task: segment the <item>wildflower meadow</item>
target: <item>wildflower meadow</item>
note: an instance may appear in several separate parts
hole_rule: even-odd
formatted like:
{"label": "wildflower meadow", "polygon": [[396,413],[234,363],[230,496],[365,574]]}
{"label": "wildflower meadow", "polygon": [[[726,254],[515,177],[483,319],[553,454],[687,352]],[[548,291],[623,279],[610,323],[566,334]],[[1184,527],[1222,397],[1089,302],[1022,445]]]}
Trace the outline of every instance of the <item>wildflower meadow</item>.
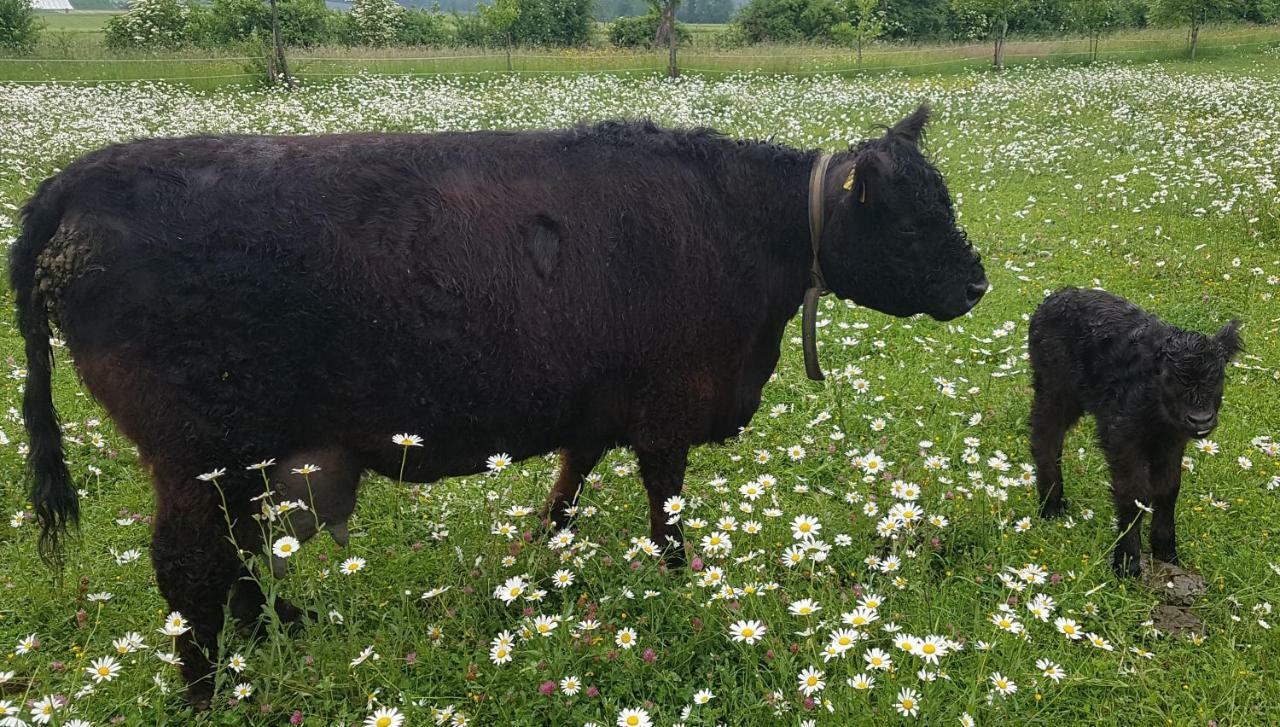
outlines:
{"label": "wildflower meadow", "polygon": [[[165,609],[148,562],[150,482],[133,449],[80,386],[61,348],[54,391],[84,515],[60,574],[36,556],[36,525],[25,487],[20,406],[26,361],[10,315],[0,316],[0,508],[0,725],[216,724],[399,725],[753,725],[1010,724],[1263,725],[1280,723],[1280,389],[1280,58],[1276,49],[1201,63],[1022,67],[999,73],[844,78],[817,76],[433,78],[358,77],[294,90],[192,90],[176,85],[137,83],[94,86],[0,84],[0,247],[17,238],[20,206],[40,181],[82,153],[128,138],[213,132],[294,133],[552,128],[608,118],[638,117],[804,147],[843,148],[926,101],[936,110],[926,147],[948,180],[962,221],[982,255],[994,289],[971,314],[951,322],[892,318],[825,297],[818,323],[825,383],[804,377],[797,320],[784,340],[783,357],[753,423],[729,443],[694,449],[683,495],[665,503],[690,545],[690,567],[667,570],[647,536],[646,501],[632,453],[613,450],[587,480],[570,530],[547,532],[538,515],[557,470],[554,456],[517,462],[495,451],[487,474],[415,486],[375,476],[365,479],[345,549],[324,535],[300,544],[278,515],[307,502],[263,502],[262,523],[288,572],[273,578],[267,553],[256,555],[267,590],[315,613],[298,629],[225,630],[213,708],[194,714],[183,699],[172,646],[186,619]],[[1181,326],[1209,332],[1239,317],[1246,351],[1230,368],[1219,429],[1187,450],[1177,526],[1184,573],[1119,580],[1109,566],[1115,531],[1107,468],[1087,419],[1068,437],[1063,466],[1070,503],[1063,519],[1040,520],[1028,442],[1027,318],[1048,292],[1064,285],[1106,288]],[[407,450],[417,441],[413,431],[386,434]]]}

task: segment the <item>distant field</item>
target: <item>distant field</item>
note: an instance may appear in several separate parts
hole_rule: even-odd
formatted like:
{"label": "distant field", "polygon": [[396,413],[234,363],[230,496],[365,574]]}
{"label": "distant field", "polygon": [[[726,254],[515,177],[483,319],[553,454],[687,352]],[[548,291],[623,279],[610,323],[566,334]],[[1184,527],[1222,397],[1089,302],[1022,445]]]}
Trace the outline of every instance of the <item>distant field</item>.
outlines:
{"label": "distant field", "polygon": [[44,12],[38,13],[40,19],[44,22],[47,31],[60,32],[71,32],[101,35],[107,22],[113,15],[120,14],[120,11],[104,10],[78,10],[69,13],[55,12]]}
{"label": "distant field", "polygon": [[[46,14],[49,24],[67,32],[47,32],[33,55],[0,59],[0,79],[19,82],[72,81],[185,80],[201,86],[258,82],[260,62],[251,56],[258,48],[188,49],[166,53],[112,52],[102,46],[100,33],[93,32],[111,16],[107,13]],[[745,72],[854,75],[892,71],[915,75],[989,68],[991,49],[987,43],[915,45],[907,44],[876,44],[867,48],[860,64],[852,48],[808,45],[761,45],[722,49],[705,41],[726,26],[694,25],[695,42],[679,49],[679,65],[683,72],[717,76]],[[502,49],[401,47],[389,48],[350,48],[339,46],[290,50],[290,72],[304,81],[317,82],[361,74],[426,76],[506,73],[507,57]],[[515,73],[542,75],[593,73],[663,73],[667,68],[667,52],[663,49],[631,50],[607,47],[554,49],[517,49],[510,61]],[[1149,29],[1115,34],[1101,40],[1099,59],[1126,62],[1181,59],[1187,55],[1186,35],[1181,29]],[[1280,26],[1239,25],[1203,28],[1199,53],[1201,59],[1256,51],[1280,41]],[[1088,42],[1080,37],[1051,40],[1014,40],[1008,44],[1006,58],[1009,65],[1053,63],[1067,65],[1089,62]]]}

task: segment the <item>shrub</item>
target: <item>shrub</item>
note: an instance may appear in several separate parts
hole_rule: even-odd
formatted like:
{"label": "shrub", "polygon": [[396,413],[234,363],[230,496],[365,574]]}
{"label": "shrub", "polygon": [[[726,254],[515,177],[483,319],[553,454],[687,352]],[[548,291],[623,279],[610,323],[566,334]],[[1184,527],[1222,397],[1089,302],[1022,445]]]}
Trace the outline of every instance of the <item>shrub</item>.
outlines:
{"label": "shrub", "polygon": [[394,43],[406,12],[404,8],[392,0],[353,0],[350,12],[347,17],[347,43],[354,45],[386,46]]}
{"label": "shrub", "polygon": [[462,45],[473,46],[491,46],[502,45],[506,42],[504,37],[495,30],[482,14],[476,13],[463,14],[454,13],[452,18],[457,42]]}
{"label": "shrub", "polygon": [[736,22],[745,40],[750,43],[769,42],[798,42],[831,40],[831,27],[845,20],[843,11],[831,0],[752,0],[739,11]]}
{"label": "shrub", "polygon": [[449,45],[453,39],[453,34],[448,21],[444,15],[436,11],[416,10],[408,10],[403,14],[401,23],[397,31],[396,42],[401,45],[428,46]]}
{"label": "shrub", "polygon": [[171,49],[184,45],[188,40],[188,20],[191,13],[189,6],[176,0],[135,0],[126,13],[113,16],[105,26],[105,44],[111,49]]}
{"label": "shrub", "polygon": [[565,46],[584,45],[589,41],[593,22],[591,15],[593,0],[517,0],[518,14],[511,28],[513,42],[522,45]]}
{"label": "shrub", "polygon": [[[269,39],[271,35],[271,10],[269,4],[260,0],[214,0],[210,6],[194,6],[189,21],[190,35],[197,44],[208,46],[222,46],[244,42],[255,38]],[[278,0],[277,9],[282,43],[289,46],[309,47],[323,44],[332,38],[328,15],[336,15],[325,7],[324,0]]]}
{"label": "shrub", "polygon": [[[658,25],[661,19],[657,13],[651,13],[647,15],[619,18],[609,25],[609,40],[613,45],[621,47],[652,47],[656,34]],[[684,43],[688,41],[690,37],[689,30],[682,24],[676,24],[678,42]]]}
{"label": "shrub", "polygon": [[0,0],[0,49],[12,52],[25,52],[30,50],[38,38],[40,28],[34,11],[29,0]]}

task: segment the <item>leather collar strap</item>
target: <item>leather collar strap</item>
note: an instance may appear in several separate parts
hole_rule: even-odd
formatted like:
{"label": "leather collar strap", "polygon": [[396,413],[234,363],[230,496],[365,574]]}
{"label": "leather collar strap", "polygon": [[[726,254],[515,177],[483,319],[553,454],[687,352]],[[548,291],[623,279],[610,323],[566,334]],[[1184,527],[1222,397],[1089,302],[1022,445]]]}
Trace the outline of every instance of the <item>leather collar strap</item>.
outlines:
{"label": "leather collar strap", "polygon": [[827,292],[819,261],[819,254],[823,223],[825,218],[824,207],[826,173],[832,158],[832,154],[823,152],[816,160],[811,172],[809,187],[809,225],[813,258],[810,285],[804,296],[802,314],[802,337],[806,374],[811,380],[822,381],[824,376],[818,361],[816,334],[816,306],[819,298]]}

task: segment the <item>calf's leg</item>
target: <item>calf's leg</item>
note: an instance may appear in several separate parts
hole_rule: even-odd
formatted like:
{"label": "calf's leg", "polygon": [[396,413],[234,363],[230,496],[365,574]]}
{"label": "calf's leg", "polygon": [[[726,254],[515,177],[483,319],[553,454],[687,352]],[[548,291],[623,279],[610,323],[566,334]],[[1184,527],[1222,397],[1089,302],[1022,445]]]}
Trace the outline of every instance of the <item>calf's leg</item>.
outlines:
{"label": "calf's leg", "polygon": [[1137,503],[1149,507],[1151,502],[1148,458],[1135,442],[1137,434],[1126,427],[1115,425],[1099,420],[1099,436],[1110,468],[1113,494],[1120,537],[1113,555],[1113,570],[1120,576],[1134,576],[1141,572],[1140,558],[1141,552],[1141,522],[1142,510]]}
{"label": "calf's leg", "polygon": [[1036,393],[1033,401],[1030,419],[1031,431],[1031,448],[1036,467],[1037,485],[1040,503],[1040,515],[1047,518],[1059,516],[1064,510],[1061,456],[1066,433],[1082,414],[1081,408],[1069,392],[1061,389],[1050,390],[1036,375]]}
{"label": "calf's leg", "polygon": [[1175,564],[1179,562],[1176,550],[1175,527],[1175,504],[1180,490],[1181,468],[1181,460],[1185,443],[1180,446],[1168,446],[1153,453],[1151,460],[1151,482],[1153,509],[1150,541],[1153,557],[1164,562]]}
{"label": "calf's leg", "polygon": [[569,525],[570,517],[566,511],[577,503],[578,496],[585,479],[603,456],[604,448],[598,447],[567,447],[560,451],[561,466],[557,481],[550,492],[542,518],[554,529],[559,530]]}

